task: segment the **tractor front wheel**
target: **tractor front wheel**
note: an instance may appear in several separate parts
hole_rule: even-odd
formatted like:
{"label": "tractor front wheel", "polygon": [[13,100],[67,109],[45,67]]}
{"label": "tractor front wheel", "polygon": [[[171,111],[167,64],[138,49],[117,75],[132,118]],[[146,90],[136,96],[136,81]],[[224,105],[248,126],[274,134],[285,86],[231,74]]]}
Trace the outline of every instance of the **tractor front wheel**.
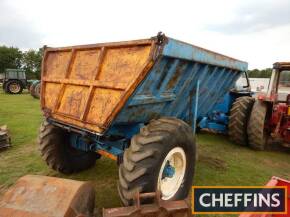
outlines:
{"label": "tractor front wheel", "polygon": [[40,127],[39,140],[39,144],[41,155],[44,160],[48,166],[57,171],[66,174],[70,174],[74,172],[78,172],[86,169],[94,165],[98,156],[98,154],[94,152],[87,152],[73,148],[70,144],[70,133],[45,121],[44,121]]}
{"label": "tractor front wheel", "polygon": [[195,168],[196,152],[195,138],[191,127],[181,120],[174,118],[159,118],[161,119],[149,121],[151,122],[141,129],[139,133],[132,138],[130,147],[124,152],[124,160],[119,169],[119,177],[118,190],[123,203],[130,206],[137,191],[142,192],[153,192],[157,190],[161,191],[161,196],[163,200],[177,200],[186,198],[191,187]]}
{"label": "tractor front wheel", "polygon": [[249,121],[247,130],[249,143],[250,147],[256,150],[264,150],[266,146],[267,142],[267,137],[269,136],[266,131],[265,128],[266,119],[267,111],[267,106],[264,102],[258,101],[256,101],[253,106]]}

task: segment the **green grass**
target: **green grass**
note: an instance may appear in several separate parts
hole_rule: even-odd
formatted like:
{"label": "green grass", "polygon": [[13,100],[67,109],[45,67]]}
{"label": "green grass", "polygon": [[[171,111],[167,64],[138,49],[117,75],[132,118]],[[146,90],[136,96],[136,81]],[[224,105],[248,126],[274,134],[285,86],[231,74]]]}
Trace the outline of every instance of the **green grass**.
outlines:
{"label": "green grass", "polygon": [[[89,180],[94,183],[96,191],[96,206],[100,209],[103,207],[111,207],[122,206],[118,196],[116,184],[118,179],[118,169],[116,163],[110,160],[103,158],[98,161],[94,167],[86,171],[80,173],[67,176],[58,173],[49,169],[41,159],[38,151],[37,140],[38,128],[42,119],[40,110],[39,101],[33,98],[27,93],[19,95],[10,95],[4,94],[1,89],[0,94],[0,125],[7,125],[10,131],[12,139],[13,147],[9,149],[0,152],[0,184],[2,192],[10,186],[20,177],[27,174],[37,174],[68,178],[78,180]],[[224,136],[211,134],[201,133],[197,137],[199,155],[194,182],[195,185],[264,185],[273,175],[278,176],[286,179],[290,179],[290,162],[289,153],[273,151],[271,152],[266,151],[260,152],[254,151],[246,147],[237,146],[232,143]]]}

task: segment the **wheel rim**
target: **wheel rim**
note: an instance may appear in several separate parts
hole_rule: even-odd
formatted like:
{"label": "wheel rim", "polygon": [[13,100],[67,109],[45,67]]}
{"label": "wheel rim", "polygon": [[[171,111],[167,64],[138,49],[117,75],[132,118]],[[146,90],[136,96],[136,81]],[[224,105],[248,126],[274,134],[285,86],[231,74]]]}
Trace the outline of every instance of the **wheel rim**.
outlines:
{"label": "wheel rim", "polygon": [[13,83],[9,85],[9,90],[13,93],[18,93],[20,91],[20,87],[17,83]]}
{"label": "wheel rim", "polygon": [[158,183],[157,187],[160,192],[161,190],[162,199],[164,200],[168,200],[172,198],[177,192],[179,189],[181,185],[185,175],[186,165],[186,156],[184,150],[180,147],[176,147],[170,151],[165,158],[161,166],[159,173],[158,179]]}

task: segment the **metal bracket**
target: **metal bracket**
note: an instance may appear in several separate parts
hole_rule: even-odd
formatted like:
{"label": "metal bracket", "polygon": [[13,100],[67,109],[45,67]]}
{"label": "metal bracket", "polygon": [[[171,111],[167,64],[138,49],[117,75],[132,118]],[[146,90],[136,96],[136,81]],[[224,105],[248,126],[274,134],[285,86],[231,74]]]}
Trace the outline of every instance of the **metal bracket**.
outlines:
{"label": "metal bracket", "polygon": [[156,39],[157,39],[156,42],[156,44],[160,45],[164,43],[166,39],[166,37],[164,33],[160,31],[161,32],[158,32]]}

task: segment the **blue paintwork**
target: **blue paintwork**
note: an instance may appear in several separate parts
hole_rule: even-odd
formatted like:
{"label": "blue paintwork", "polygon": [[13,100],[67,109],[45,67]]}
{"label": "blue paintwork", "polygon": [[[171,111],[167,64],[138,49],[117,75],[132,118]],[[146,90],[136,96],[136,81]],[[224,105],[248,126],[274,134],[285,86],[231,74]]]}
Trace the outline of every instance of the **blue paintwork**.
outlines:
{"label": "blue paintwork", "polygon": [[244,71],[247,70],[247,63],[240,61],[182,42],[169,38],[167,43],[147,76],[128,100],[122,110],[117,116],[106,133],[106,135],[113,135],[117,134],[129,138],[139,131],[141,124],[148,123],[151,119],[163,116],[171,116],[176,117],[185,121],[195,128],[196,119],[207,116],[213,110],[216,105],[230,89],[234,87],[235,82]]}
{"label": "blue paintwork", "polygon": [[224,97],[219,100],[215,105],[211,112],[205,116],[199,119],[197,123],[199,128],[204,129],[210,129],[216,131],[220,133],[227,133],[228,131],[228,127],[230,111],[232,105],[237,98],[243,96],[250,96],[253,94],[250,92],[245,91],[242,91],[238,92],[227,92],[224,96]]}
{"label": "blue paintwork", "polygon": [[198,123],[198,127],[202,129],[210,129],[216,131],[220,133],[227,133],[227,127],[229,119],[229,113],[231,106],[235,99],[235,95],[231,94],[229,92],[225,94],[223,98],[217,102],[213,109],[211,113],[210,113],[206,116],[202,117],[202,118]]}
{"label": "blue paintwork", "polygon": [[71,146],[77,149],[85,151],[90,151],[94,149],[86,142],[82,138],[79,134],[75,133],[70,133],[70,142]]}
{"label": "blue paintwork", "polygon": [[217,102],[213,109],[213,111],[218,111],[224,113],[225,113],[229,112],[232,104],[235,100],[236,98],[237,97],[229,92],[228,92],[218,101]]}
{"label": "blue paintwork", "polygon": [[195,92],[196,97],[195,98],[194,113],[193,128],[193,132],[196,133],[196,126],[198,111],[199,94],[200,83],[199,79],[198,81],[197,79],[196,94]]}
{"label": "blue paintwork", "polygon": [[207,116],[202,118],[200,122],[198,124],[199,128],[204,129],[209,129],[222,133],[226,133],[227,131],[228,120],[228,115],[224,114],[226,113],[220,113],[215,111],[213,112]]}
{"label": "blue paintwork", "polygon": [[102,138],[96,137],[92,137],[89,143],[88,141],[87,143],[86,139],[79,134],[75,133],[70,133],[70,142],[71,146],[77,149],[85,151],[95,151],[102,150],[116,156],[121,156],[126,148],[128,144],[126,139],[117,140],[112,142],[113,141],[104,141],[100,139]]}
{"label": "blue paintwork", "polygon": [[230,57],[225,56],[215,52],[211,51],[180,41],[173,39],[169,39],[168,43],[165,47],[163,51],[163,55],[169,57],[204,63],[211,65],[224,67],[234,69],[241,71],[247,71],[248,67],[248,65],[246,62],[240,61]]}
{"label": "blue paintwork", "polygon": [[[148,74],[135,90],[103,136],[120,136],[128,141],[134,135],[138,133],[141,127],[148,123],[152,119],[167,116],[176,117],[185,121],[195,129],[197,121],[203,121],[202,124],[224,131],[227,117],[216,113],[214,117],[215,122],[210,122],[208,117],[216,109],[227,110],[225,103],[219,103],[234,85],[236,81],[243,72],[247,70],[247,63],[230,58],[192,45],[169,38]],[[115,155],[121,155],[126,147],[122,141],[102,141],[102,137],[97,136],[90,145],[90,150],[104,150]],[[75,147],[85,150],[87,149],[86,144],[81,140],[74,138],[73,143]],[[172,176],[173,170],[168,167],[165,172],[165,176]],[[207,116],[207,120],[202,118]]]}
{"label": "blue paintwork", "polygon": [[173,167],[168,163],[167,164],[164,168],[162,175],[162,179],[165,178],[172,178],[174,176],[175,172],[175,168]]}

